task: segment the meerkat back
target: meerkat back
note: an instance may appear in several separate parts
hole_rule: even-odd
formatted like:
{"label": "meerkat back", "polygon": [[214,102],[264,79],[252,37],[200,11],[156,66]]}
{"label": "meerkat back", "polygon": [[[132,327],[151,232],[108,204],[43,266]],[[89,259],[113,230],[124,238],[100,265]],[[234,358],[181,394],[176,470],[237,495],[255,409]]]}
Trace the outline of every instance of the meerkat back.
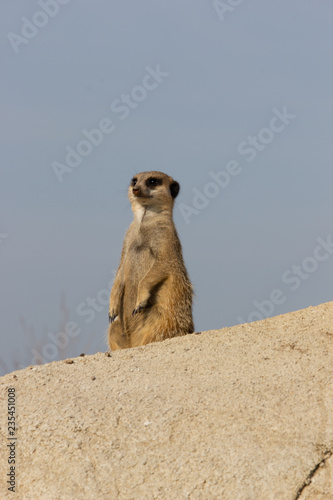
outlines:
{"label": "meerkat back", "polygon": [[131,203],[134,219],[125,236],[120,263],[110,295],[109,320],[109,345],[112,350],[143,345],[156,341],[193,332],[192,305],[193,289],[187,273],[182,254],[182,249],[172,217],[174,201],[179,191],[179,184],[169,176],[160,172],[153,171],[139,173],[133,178],[129,187],[128,194]]}

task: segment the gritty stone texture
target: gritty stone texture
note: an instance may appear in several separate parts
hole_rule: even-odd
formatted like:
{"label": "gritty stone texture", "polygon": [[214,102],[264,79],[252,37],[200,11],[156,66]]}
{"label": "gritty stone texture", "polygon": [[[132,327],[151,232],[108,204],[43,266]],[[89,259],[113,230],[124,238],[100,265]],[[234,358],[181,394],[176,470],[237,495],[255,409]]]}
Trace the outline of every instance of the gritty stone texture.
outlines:
{"label": "gritty stone texture", "polygon": [[[176,500],[180,499],[267,500],[325,500],[333,498],[333,302],[258,322],[176,338],[138,348],[114,352],[108,357],[104,353],[72,359],[73,363],[62,361],[28,368],[0,378],[0,429],[1,455],[0,498],[60,500],[66,499]],[[15,495],[7,492],[6,475],[8,468],[6,446],[7,441],[6,392],[9,386],[15,387],[17,395],[17,491]]]}

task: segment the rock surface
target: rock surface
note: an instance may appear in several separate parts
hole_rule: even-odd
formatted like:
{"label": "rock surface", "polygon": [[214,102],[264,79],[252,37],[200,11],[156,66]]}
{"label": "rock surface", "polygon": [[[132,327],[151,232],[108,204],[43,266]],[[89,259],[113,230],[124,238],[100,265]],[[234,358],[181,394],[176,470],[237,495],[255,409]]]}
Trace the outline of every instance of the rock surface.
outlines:
{"label": "rock surface", "polygon": [[[114,352],[109,356],[103,353],[32,367],[6,375],[0,379],[1,416],[0,421],[1,458],[0,498],[35,499],[75,499],[170,500],[174,499],[277,500],[333,500],[333,302],[257,322],[173,339],[143,347]],[[16,494],[7,491],[7,387],[14,387],[16,391],[17,438],[16,445]]]}

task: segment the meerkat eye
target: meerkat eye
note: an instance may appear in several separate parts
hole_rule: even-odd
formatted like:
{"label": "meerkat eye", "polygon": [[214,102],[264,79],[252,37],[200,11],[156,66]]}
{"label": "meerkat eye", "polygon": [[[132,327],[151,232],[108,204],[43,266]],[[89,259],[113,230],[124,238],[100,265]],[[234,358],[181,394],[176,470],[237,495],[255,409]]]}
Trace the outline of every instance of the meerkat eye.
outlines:
{"label": "meerkat eye", "polygon": [[131,182],[132,186],[135,186],[137,182],[137,178],[133,178]]}
{"label": "meerkat eye", "polygon": [[151,177],[152,178],[147,179],[146,183],[147,187],[152,187],[157,186],[162,184],[162,179],[155,178]]}

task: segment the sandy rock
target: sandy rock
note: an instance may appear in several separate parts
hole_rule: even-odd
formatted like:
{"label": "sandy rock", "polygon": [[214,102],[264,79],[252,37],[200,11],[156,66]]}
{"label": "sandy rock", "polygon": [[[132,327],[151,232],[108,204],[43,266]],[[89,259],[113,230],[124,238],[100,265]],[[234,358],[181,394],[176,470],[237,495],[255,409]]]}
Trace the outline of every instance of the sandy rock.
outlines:
{"label": "sandy rock", "polygon": [[[139,348],[75,358],[70,363],[63,361],[32,367],[6,375],[0,379],[1,412],[0,417],[0,498],[60,500],[74,499],[169,500],[175,499],[276,500],[333,500],[333,302],[257,322],[173,339]],[[7,491],[7,387],[15,387],[17,424],[16,437],[16,494]]]}

